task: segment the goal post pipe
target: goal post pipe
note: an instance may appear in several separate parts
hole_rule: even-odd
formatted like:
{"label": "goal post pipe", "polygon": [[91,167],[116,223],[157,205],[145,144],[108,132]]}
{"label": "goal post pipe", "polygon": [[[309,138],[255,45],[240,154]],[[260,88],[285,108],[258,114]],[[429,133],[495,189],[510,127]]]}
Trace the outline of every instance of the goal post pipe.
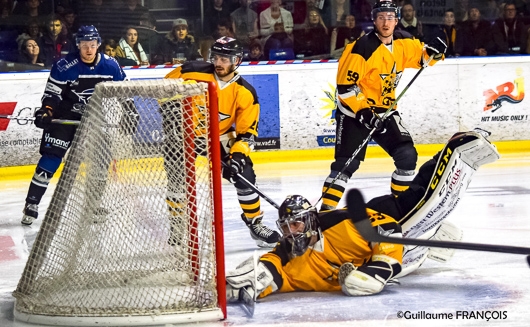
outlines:
{"label": "goal post pipe", "polygon": [[[331,187],[336,181],[340,177],[355,158],[359,152],[363,149],[370,140],[372,136],[376,130],[376,126],[370,130],[368,135],[354,152],[351,156],[346,162],[343,167],[340,171],[333,179],[322,194],[315,204],[316,207],[326,194],[327,194]],[[381,118],[382,123],[389,115],[390,117],[391,112],[398,102],[403,96],[407,91],[413,83],[422,72],[429,64],[433,58],[431,55],[426,62],[422,66],[407,85],[406,85],[402,91],[391,105],[385,112]]]}

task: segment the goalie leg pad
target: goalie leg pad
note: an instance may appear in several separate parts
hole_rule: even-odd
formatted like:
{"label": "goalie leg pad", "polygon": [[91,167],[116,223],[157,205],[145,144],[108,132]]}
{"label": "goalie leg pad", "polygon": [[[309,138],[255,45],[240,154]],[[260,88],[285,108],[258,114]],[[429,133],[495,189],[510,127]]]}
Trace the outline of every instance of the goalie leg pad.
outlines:
{"label": "goalie leg pad", "polygon": [[[462,230],[453,224],[444,220],[434,235],[431,239],[439,241],[447,241],[458,242],[462,240],[463,234]],[[428,258],[436,261],[444,263],[450,260],[454,253],[456,249],[438,248],[429,248]]]}

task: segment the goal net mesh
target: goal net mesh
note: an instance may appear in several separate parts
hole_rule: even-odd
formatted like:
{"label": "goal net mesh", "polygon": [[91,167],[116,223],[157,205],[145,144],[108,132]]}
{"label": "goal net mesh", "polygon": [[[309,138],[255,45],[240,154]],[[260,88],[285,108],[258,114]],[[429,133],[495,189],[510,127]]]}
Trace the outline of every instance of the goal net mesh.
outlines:
{"label": "goal net mesh", "polygon": [[88,105],[71,146],[64,168],[32,249],[26,266],[14,295],[16,299],[15,315],[32,315],[91,317],[150,316],[218,310],[214,232],[213,221],[214,217],[211,162],[211,140],[209,136],[208,84],[165,79],[99,83]]}

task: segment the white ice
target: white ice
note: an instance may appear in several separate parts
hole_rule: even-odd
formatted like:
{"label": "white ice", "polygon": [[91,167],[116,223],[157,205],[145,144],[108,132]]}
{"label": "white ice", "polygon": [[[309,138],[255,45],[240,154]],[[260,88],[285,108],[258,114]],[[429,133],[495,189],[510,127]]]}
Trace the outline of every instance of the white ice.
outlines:
{"label": "white ice", "polygon": [[[256,304],[254,318],[247,318],[238,305],[228,305],[228,317],[225,321],[198,324],[194,326],[353,326],[462,326],[530,326],[530,269],[523,255],[457,250],[451,261],[444,264],[429,260],[414,273],[400,280],[401,284],[387,288],[378,295],[354,298],[344,296],[341,292],[328,293],[302,292],[271,295]],[[463,229],[465,242],[470,242],[530,247],[530,158],[527,153],[501,154],[502,158],[495,163],[483,166],[475,174],[466,194],[449,219]],[[30,180],[10,180],[2,179],[0,186],[0,327],[36,326],[14,320],[13,313],[14,299],[11,294],[15,289],[28,256],[28,244],[32,244],[40,225],[39,219],[30,227],[20,225],[21,212]],[[323,180],[327,176],[330,162],[325,161],[259,164],[255,165],[260,189],[279,204],[287,194],[301,194],[314,202],[319,198]],[[225,182],[223,186],[224,227],[226,266],[229,271],[256,251],[265,251],[256,247],[240,217],[240,211],[233,186]],[[347,186],[360,188],[367,199],[389,192],[389,181],[393,166],[390,158],[376,159],[368,159]],[[416,317],[422,314],[453,314],[453,319],[398,319],[398,312],[408,312]],[[266,213],[264,223],[274,228],[277,211],[264,200],[262,206]],[[455,318],[458,311],[481,313],[490,312],[490,316],[503,319]],[[53,184],[46,194],[40,209],[42,217],[53,192]],[[420,162],[429,159],[421,156]]]}

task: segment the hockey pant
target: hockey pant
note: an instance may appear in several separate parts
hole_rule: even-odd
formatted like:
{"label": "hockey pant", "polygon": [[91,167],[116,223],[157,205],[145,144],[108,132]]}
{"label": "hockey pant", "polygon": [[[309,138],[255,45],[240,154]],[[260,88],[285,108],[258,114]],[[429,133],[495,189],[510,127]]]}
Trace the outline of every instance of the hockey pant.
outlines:
{"label": "hockey pant", "polygon": [[[322,209],[324,210],[336,208],[345,190],[348,180],[359,167],[361,161],[364,161],[367,145],[363,147],[335,181],[331,183],[344,167],[346,163],[368,136],[370,131],[356,119],[348,116],[337,110],[336,115],[336,127],[335,160],[331,165],[331,171],[324,183],[322,191],[323,197]],[[391,188],[392,193],[397,195],[407,189],[414,177],[417,159],[417,153],[410,134],[403,125],[398,112],[394,112],[385,121],[385,128],[380,132],[375,132],[372,136],[373,140],[383,148],[393,159],[396,168],[392,175]]]}

